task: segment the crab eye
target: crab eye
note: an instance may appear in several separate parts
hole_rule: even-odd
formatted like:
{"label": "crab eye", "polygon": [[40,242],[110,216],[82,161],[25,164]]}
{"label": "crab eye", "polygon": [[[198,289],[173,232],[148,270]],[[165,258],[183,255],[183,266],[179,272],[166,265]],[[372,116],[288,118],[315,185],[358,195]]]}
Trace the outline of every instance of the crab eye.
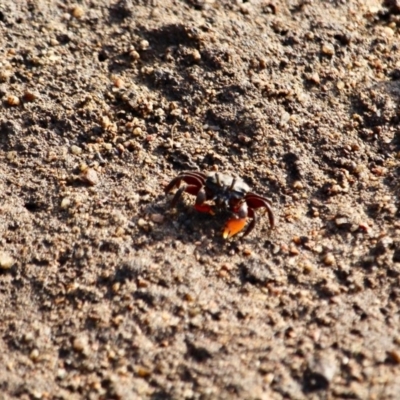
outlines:
{"label": "crab eye", "polygon": [[230,193],[230,197],[232,200],[239,201],[243,198],[243,193],[238,191],[231,191]]}
{"label": "crab eye", "polygon": [[231,207],[235,207],[239,205],[241,201],[241,199],[240,198],[232,197],[231,197],[229,201],[229,203]]}

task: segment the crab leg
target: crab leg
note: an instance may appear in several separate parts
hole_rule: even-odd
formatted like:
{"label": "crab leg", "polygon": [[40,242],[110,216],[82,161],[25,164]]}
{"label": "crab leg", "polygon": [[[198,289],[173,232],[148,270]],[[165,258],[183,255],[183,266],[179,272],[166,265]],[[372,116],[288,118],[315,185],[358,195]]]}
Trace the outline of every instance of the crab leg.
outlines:
{"label": "crab leg", "polygon": [[251,218],[251,222],[250,222],[242,236],[244,237],[246,236],[253,230],[258,219],[256,214],[254,210],[251,208],[249,208],[248,211],[248,217]]}
{"label": "crab leg", "polygon": [[182,180],[183,181],[190,185],[193,185],[199,188],[201,188],[204,184],[206,177],[206,175],[202,173],[198,172],[185,172],[172,179],[171,181],[165,188],[165,192],[167,193],[171,191],[174,187],[179,187],[179,186]]}
{"label": "crab leg", "polygon": [[194,206],[197,211],[205,213],[209,213],[213,215],[215,214],[215,213],[212,206],[204,202],[207,200],[207,195],[204,189],[204,187],[202,187],[198,192],[197,194],[195,206]]}
{"label": "crab leg", "polygon": [[175,194],[172,200],[171,205],[173,207],[176,205],[181,196],[183,192],[186,192],[193,195],[197,195],[201,189],[205,181],[206,177],[203,173],[197,172],[186,172],[179,175],[175,178],[166,186],[165,191],[167,193],[171,191],[175,187],[179,187],[182,181],[186,183],[180,187]]}
{"label": "crab leg", "polygon": [[249,206],[250,210],[251,209],[265,208],[268,214],[269,222],[272,229],[274,228],[275,224],[275,220],[271,204],[267,199],[256,194],[250,192],[245,196],[245,200]]}

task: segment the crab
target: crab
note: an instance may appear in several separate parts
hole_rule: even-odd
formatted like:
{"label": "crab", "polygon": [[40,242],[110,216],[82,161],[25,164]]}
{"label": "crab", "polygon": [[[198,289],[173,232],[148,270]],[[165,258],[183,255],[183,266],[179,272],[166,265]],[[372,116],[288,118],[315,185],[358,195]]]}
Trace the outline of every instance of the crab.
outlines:
{"label": "crab", "polygon": [[165,188],[165,192],[168,193],[174,188],[178,188],[171,202],[171,206],[174,207],[184,192],[197,196],[194,207],[198,212],[208,213],[213,215],[220,211],[228,211],[232,213],[232,217],[227,222],[223,231],[223,238],[228,239],[242,231],[245,227],[248,219],[252,219],[243,233],[243,237],[248,235],[253,229],[256,223],[257,218],[255,210],[264,208],[268,214],[270,226],[274,228],[275,222],[271,204],[266,198],[250,191],[250,187],[240,178],[234,177],[217,172],[205,173],[194,171],[188,171],[180,174],[172,180]]}

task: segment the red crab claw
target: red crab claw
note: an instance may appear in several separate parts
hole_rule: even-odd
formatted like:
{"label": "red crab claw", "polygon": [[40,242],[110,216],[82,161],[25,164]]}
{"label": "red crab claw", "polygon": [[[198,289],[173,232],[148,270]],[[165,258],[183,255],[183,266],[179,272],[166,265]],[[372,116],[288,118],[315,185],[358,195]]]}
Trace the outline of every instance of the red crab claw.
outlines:
{"label": "red crab claw", "polygon": [[274,228],[275,224],[274,216],[272,210],[270,202],[265,198],[253,193],[249,193],[245,196],[245,200],[238,209],[233,211],[238,214],[238,218],[233,218],[228,221],[224,229],[223,234],[224,239],[227,239],[233,236],[242,231],[246,224],[248,218],[252,219],[244,232],[243,237],[248,235],[253,229],[257,221],[257,216],[254,210],[260,208],[265,208],[268,214],[270,224],[271,228]]}
{"label": "red crab claw", "polygon": [[223,239],[227,239],[235,235],[241,231],[244,227],[246,223],[247,219],[248,218],[240,218],[236,219],[235,218],[228,220],[224,228],[223,235]]}
{"label": "red crab claw", "polygon": [[230,238],[240,232],[245,227],[248,216],[253,216],[251,211],[248,207],[246,201],[241,201],[237,206],[232,208],[232,210],[237,216],[237,217],[229,219],[226,224],[224,228],[223,234],[223,238],[226,239]]}

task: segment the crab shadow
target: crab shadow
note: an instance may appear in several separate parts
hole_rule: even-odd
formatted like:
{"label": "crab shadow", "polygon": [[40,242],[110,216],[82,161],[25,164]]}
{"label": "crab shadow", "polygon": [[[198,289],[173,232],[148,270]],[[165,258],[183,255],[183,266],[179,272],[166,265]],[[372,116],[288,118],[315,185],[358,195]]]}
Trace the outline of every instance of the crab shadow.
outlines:
{"label": "crab shadow", "polygon": [[159,242],[169,242],[172,246],[176,241],[185,244],[196,244],[196,254],[200,256],[204,255],[211,256],[224,256],[238,252],[240,246],[244,244],[251,245],[256,245],[259,241],[250,236],[244,237],[239,234],[229,239],[223,239],[222,232],[227,220],[233,215],[229,211],[221,212],[214,215],[207,214],[196,211],[193,206],[184,201],[180,202],[175,209],[169,209],[169,199],[164,198],[162,200],[147,206],[146,213],[152,213],[157,212],[165,216],[165,218],[162,224],[154,224],[149,234],[154,241]]}

